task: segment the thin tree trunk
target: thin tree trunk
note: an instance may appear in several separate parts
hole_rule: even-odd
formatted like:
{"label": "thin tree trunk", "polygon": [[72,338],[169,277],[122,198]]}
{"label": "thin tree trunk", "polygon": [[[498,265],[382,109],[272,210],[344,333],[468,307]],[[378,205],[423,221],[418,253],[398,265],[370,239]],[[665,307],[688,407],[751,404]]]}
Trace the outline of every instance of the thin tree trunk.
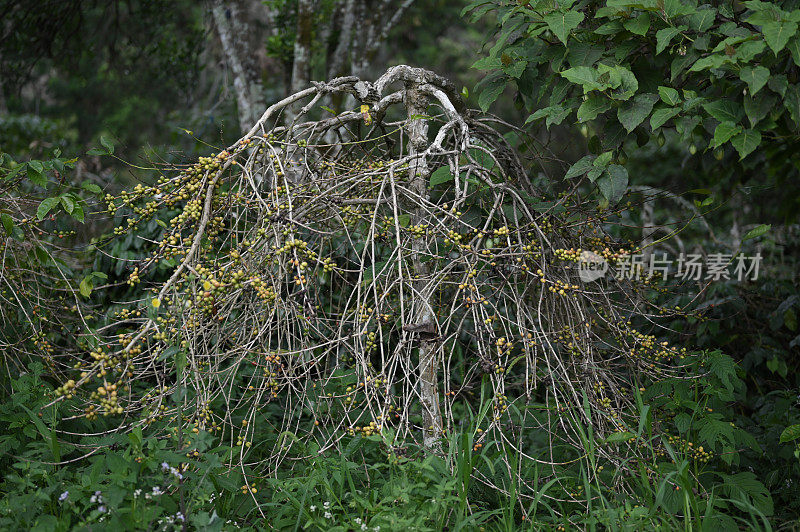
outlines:
{"label": "thin tree trunk", "polygon": [[[421,334],[419,338],[419,389],[423,422],[423,444],[426,449],[433,452],[440,452],[443,425],[437,386],[438,379],[436,362],[437,356],[436,338]],[[420,260],[424,249],[422,240],[414,240],[413,272],[415,276],[415,291],[416,327],[435,328],[435,316],[429,298],[427,279],[430,272],[428,266]],[[424,156],[412,160],[409,168],[410,186],[411,190],[423,198],[427,198],[427,184],[430,172]],[[428,147],[428,125],[425,119],[416,118],[409,121],[409,155],[419,154]],[[426,115],[428,103],[427,96],[419,92],[415,83],[408,83],[406,87],[405,98],[408,117]],[[414,224],[425,216],[421,204],[414,215]]]}
{"label": "thin tree trunk", "polygon": [[[307,88],[310,82],[311,49],[313,32],[313,18],[314,0],[298,0],[297,9],[297,23],[292,72],[290,87],[290,95]],[[294,119],[296,111],[296,106],[287,107],[286,124],[291,123]]]}
{"label": "thin tree trunk", "polygon": [[265,105],[262,85],[250,63],[251,51],[247,49],[244,36],[249,35],[251,30],[242,16],[243,11],[236,1],[225,2],[216,0],[213,5],[212,12],[215,26],[221,42],[226,63],[232,73],[235,96],[236,96],[239,124],[241,131],[248,131],[257,120],[264,109]]}

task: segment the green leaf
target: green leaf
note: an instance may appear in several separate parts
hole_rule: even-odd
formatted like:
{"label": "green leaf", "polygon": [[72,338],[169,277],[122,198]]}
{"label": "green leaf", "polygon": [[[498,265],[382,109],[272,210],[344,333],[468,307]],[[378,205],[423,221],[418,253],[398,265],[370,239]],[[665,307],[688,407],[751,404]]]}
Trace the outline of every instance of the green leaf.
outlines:
{"label": "green leaf", "polygon": [[798,66],[800,66],[800,37],[795,37],[787,44],[787,48],[790,52],[794,62]]}
{"label": "green leaf", "polygon": [[39,161],[32,161],[27,164],[27,176],[30,181],[36,185],[45,188],[49,179],[44,175],[42,166]]}
{"label": "green leaf", "polygon": [[112,141],[108,137],[101,135],[100,140],[101,145],[106,148],[108,154],[113,154],[114,152],[114,145]]}
{"label": "green leaf", "polygon": [[583,122],[595,119],[600,114],[610,109],[612,105],[610,100],[600,93],[595,92],[590,94],[586,100],[582,103],[577,112],[577,118],[579,122]]}
{"label": "green leaf", "polygon": [[764,24],[761,30],[767,44],[773,51],[777,55],[786,45],[791,37],[795,35],[797,31],[797,23],[788,21],[776,21]]}
{"label": "green leaf", "polygon": [[785,443],[793,441],[800,438],[800,424],[795,424],[785,428],[780,436],[780,443]]}
{"label": "green leaf", "polygon": [[776,104],[776,97],[770,93],[763,94],[757,98],[754,98],[749,95],[745,96],[744,101],[743,100],[745,113],[750,123],[750,126],[753,127],[766,117]]}
{"label": "green leaf", "polygon": [[749,154],[758,147],[761,141],[761,133],[752,129],[746,129],[731,139],[731,143],[739,154],[740,160],[745,158]]}
{"label": "green leaf", "polygon": [[630,100],[619,107],[617,114],[619,121],[628,132],[633,131],[638,125],[642,123],[649,114],[658,98],[655,94],[649,93],[637,94],[632,100]]}
{"label": "green leaf", "polygon": [[700,33],[704,32],[711,27],[716,17],[717,10],[707,5],[704,6],[700,6],[696,12],[688,17],[688,22],[690,27]]}
{"label": "green leaf", "polygon": [[627,441],[637,436],[633,432],[624,431],[622,432],[615,432],[610,435],[605,439],[605,443],[618,443]]}
{"label": "green leaf", "polygon": [[584,174],[593,167],[593,162],[597,157],[593,155],[587,155],[582,158],[572,165],[569,169],[565,175],[564,179],[569,179]]}
{"label": "green leaf", "polygon": [[490,81],[481,93],[478,99],[478,103],[481,109],[485,112],[500,95],[505,90],[506,84],[506,79],[499,77]]}
{"label": "green leaf", "polygon": [[93,277],[94,276],[90,275],[83,278],[79,285],[79,290],[82,295],[87,298],[91,295],[94,287],[93,282]]}
{"label": "green leaf", "polygon": [[753,506],[758,511],[767,516],[773,515],[774,505],[770,492],[757,478],[754,473],[748,471],[734,474],[735,475],[720,475],[724,478],[723,493],[733,499],[743,498],[745,502]]}
{"label": "green leaf", "polygon": [[800,124],[800,88],[797,84],[793,84],[787,88],[783,103],[785,108],[789,111],[795,130]]}
{"label": "green leaf", "polygon": [[737,123],[740,121],[743,111],[741,106],[731,100],[725,99],[719,99],[702,105],[702,106],[710,116],[721,122],[727,121]]}
{"label": "green leaf", "polygon": [[566,45],[569,32],[576,28],[584,20],[584,15],[582,12],[570,11],[563,13],[552,13],[544,17],[544,21],[549,28],[564,45]]}
{"label": "green leaf", "polygon": [[787,90],[788,86],[788,81],[785,75],[780,74],[771,76],[768,82],[768,87],[782,97],[784,96]]}
{"label": "green leaf", "polygon": [[3,213],[0,217],[3,226],[8,236],[12,236],[14,233],[14,224],[13,220],[11,216],[5,213]]}
{"label": "green leaf", "polygon": [[71,214],[73,218],[82,223],[84,222],[84,211],[81,205],[80,204],[76,204],[72,213]]}
{"label": "green leaf", "polygon": [[742,68],[739,74],[741,80],[747,83],[750,91],[750,95],[753,96],[767,83],[770,73],[768,69],[762,66],[750,67],[752,66],[747,66]]}
{"label": "green leaf", "polygon": [[65,194],[60,197],[60,200],[63,206],[65,211],[70,215],[73,211],[76,203],[74,199],[68,195]]}
{"label": "green leaf", "polygon": [[102,193],[102,189],[97,185],[87,180],[82,183],[81,186],[83,189],[95,194],[99,194],[98,195]]}
{"label": "green leaf", "polygon": [[761,236],[767,232],[771,229],[771,224],[762,224],[752,229],[746,233],[742,240],[743,241],[749,240]]}
{"label": "green leaf", "polygon": [[660,127],[665,123],[675,116],[680,112],[680,108],[676,107],[671,108],[659,109],[652,113],[650,120],[650,124],[653,131],[654,130]]}
{"label": "green leaf", "polygon": [[742,130],[742,127],[731,122],[726,121],[718,124],[715,130],[712,143],[712,147],[716,147],[722,145]]}
{"label": "green leaf", "polygon": [[638,17],[626,20],[623,24],[624,28],[633,33],[642,36],[646,34],[650,26],[650,17],[649,13],[645,12],[638,16]]}
{"label": "green leaf", "polygon": [[670,27],[659,30],[656,34],[656,55],[657,55],[664,51],[674,37],[681,33],[681,31],[686,30],[687,26],[683,26],[676,27]]}
{"label": "green leaf", "polygon": [[676,89],[670,87],[660,86],[659,85],[658,90],[661,100],[668,105],[673,106],[678,105],[681,101],[680,95]]}
{"label": "green leaf", "polygon": [[47,198],[41,202],[37,210],[37,217],[40,221],[44,219],[51,210],[59,204],[60,199],[52,197],[51,198]]}
{"label": "green leaf", "polygon": [[612,204],[614,204],[621,199],[627,188],[628,182],[628,172],[623,166],[611,164],[607,167],[603,176],[596,181],[602,195]]}
{"label": "green leaf", "polygon": [[546,118],[546,125],[548,129],[553,124],[557,125],[563,122],[564,119],[571,113],[571,109],[565,107],[560,105],[556,105],[543,108],[538,110],[528,117],[525,123],[526,124],[541,118]]}
{"label": "green leaf", "polygon": [[598,73],[594,68],[583,66],[577,66],[561,72],[560,75],[565,78],[570,82],[575,84],[582,85],[585,93],[595,90],[602,90],[608,86],[605,84],[601,84],[598,80]]}
{"label": "green leaf", "polygon": [[431,187],[454,180],[454,177],[450,171],[449,166],[443,166],[438,168],[430,174],[430,187]]}

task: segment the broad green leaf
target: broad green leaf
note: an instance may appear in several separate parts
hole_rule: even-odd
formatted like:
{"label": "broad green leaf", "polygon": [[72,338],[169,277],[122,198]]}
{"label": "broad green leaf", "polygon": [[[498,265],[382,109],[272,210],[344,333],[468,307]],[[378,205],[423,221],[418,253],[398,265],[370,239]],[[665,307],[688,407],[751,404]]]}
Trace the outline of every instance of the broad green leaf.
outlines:
{"label": "broad green leaf", "polygon": [[700,117],[696,115],[692,115],[690,116],[681,116],[675,120],[675,125],[676,131],[680,134],[682,139],[687,140],[690,138],[694,130],[700,122]]}
{"label": "broad green leaf", "polygon": [[47,198],[42,201],[37,209],[37,217],[40,221],[44,219],[50,211],[54,208],[59,204],[60,198],[54,197],[50,197],[52,198]]}
{"label": "broad green leaf", "polygon": [[603,176],[597,180],[597,184],[603,196],[612,204],[618,202],[626,191],[628,184],[628,172],[623,166],[611,164],[607,167]]}
{"label": "broad green leaf", "polygon": [[498,76],[488,81],[478,97],[478,104],[483,111],[488,110],[490,105],[492,105],[497,98],[502,94],[506,87],[506,80],[503,76]]}
{"label": "broad green leaf", "polygon": [[90,296],[94,288],[93,283],[93,276],[89,275],[82,280],[79,285],[79,290],[82,295],[87,298]]}
{"label": "broad green leaf", "polygon": [[688,17],[688,25],[694,30],[701,33],[709,29],[712,25],[717,14],[717,10],[706,4],[698,8],[696,12]]}
{"label": "broad green leaf", "polygon": [[3,213],[0,217],[3,226],[8,236],[12,236],[14,233],[14,225],[12,217],[9,214]]}
{"label": "broad green leaf", "polygon": [[100,140],[101,145],[106,148],[108,154],[113,154],[114,152],[114,145],[112,141],[112,140],[105,136],[101,135]]}
{"label": "broad green leaf", "polygon": [[[673,18],[681,16],[690,15],[696,12],[696,8],[692,5],[688,5],[678,0],[663,0],[663,10],[668,18]],[[657,2],[657,6],[661,5],[661,2]]]}
{"label": "broad green leaf", "polygon": [[750,123],[750,126],[753,127],[761,121],[773,108],[776,104],[776,96],[770,93],[762,93],[757,99],[749,95],[745,96],[743,101],[745,113]]}
{"label": "broad green leaf", "polygon": [[794,84],[786,88],[786,93],[784,97],[784,107],[789,111],[792,121],[794,124],[794,128],[800,127],[800,86]]}
{"label": "broad green leaf", "polygon": [[680,96],[677,90],[671,87],[659,86],[658,88],[658,92],[662,101],[670,106],[676,106],[681,100]]}
{"label": "broad green leaf", "polygon": [[768,82],[768,87],[782,97],[784,96],[787,90],[788,86],[788,81],[785,75],[781,74],[771,76]]}
{"label": "broad green leaf", "polygon": [[478,104],[483,111],[487,111],[491,105],[502,93],[506,87],[506,79],[500,77],[490,81],[481,93],[478,99]]}
{"label": "broad green leaf", "polygon": [[718,99],[702,105],[703,107],[710,116],[721,122],[727,121],[737,123],[742,119],[743,110],[741,106],[731,100],[725,99]]}
{"label": "broad green leaf", "polygon": [[745,158],[749,154],[758,147],[761,141],[761,133],[752,129],[746,129],[731,139],[731,143],[739,154],[740,160]]}
{"label": "broad green leaf", "polygon": [[626,20],[623,24],[624,28],[633,33],[642,36],[646,34],[650,26],[650,17],[649,13],[645,12],[638,16],[638,17]]}
{"label": "broad green leaf", "polygon": [[610,164],[613,159],[613,151],[607,151],[600,154],[592,163],[593,167],[597,168],[604,169]]}
{"label": "broad green leaf", "polygon": [[584,15],[582,12],[570,11],[563,13],[552,13],[544,17],[545,22],[549,28],[564,45],[566,45],[569,32],[576,28],[584,20]]}
{"label": "broad green leaf", "polygon": [[623,127],[629,132],[633,131],[638,125],[642,123],[649,114],[658,98],[655,94],[647,93],[635,95],[635,97],[619,107],[617,113],[618,118]]}
{"label": "broad green leaf", "polygon": [[741,241],[746,241],[763,235],[768,232],[771,228],[771,224],[762,224],[747,232]]}
{"label": "broad green leaf", "polygon": [[724,54],[717,53],[699,59],[689,68],[690,72],[699,72],[704,70],[717,69],[727,62],[732,62],[730,58]]}
{"label": "broad green leaf", "polygon": [[526,124],[541,118],[546,118],[546,125],[548,129],[553,124],[559,125],[571,112],[571,109],[565,107],[560,105],[556,105],[543,108],[538,110],[528,117]]}
{"label": "broad green leaf", "polygon": [[582,103],[577,112],[577,118],[579,122],[583,122],[595,119],[600,114],[610,109],[612,105],[610,100],[600,93],[595,92],[590,94],[586,100]]}
{"label": "broad green leaf", "polygon": [[30,181],[36,185],[44,188],[47,184],[48,180],[44,174],[42,170],[42,166],[40,163],[37,165],[33,163],[38,163],[38,161],[32,161],[27,164],[27,176]]}
{"label": "broad green leaf", "polygon": [[789,49],[795,65],[800,66],[800,37],[796,36],[790,40],[787,45],[787,49]]}
{"label": "broad green leaf", "polygon": [[768,22],[762,26],[762,33],[767,44],[773,51],[777,55],[787,44],[790,38],[796,34],[797,30],[797,25],[795,22],[783,21]]}
{"label": "broad green leaf", "polygon": [[60,200],[63,206],[65,211],[70,214],[73,212],[75,205],[75,200],[67,194],[60,196]]}
{"label": "broad green leaf", "polygon": [[650,119],[651,130],[656,130],[680,112],[680,108],[676,107],[660,109],[654,111]]}
{"label": "broad green leaf", "polygon": [[595,90],[602,90],[608,86],[598,81],[598,73],[594,68],[582,66],[578,67],[574,67],[561,72],[560,75],[572,83],[582,85],[585,93]]}
{"label": "broad green leaf", "polygon": [[84,222],[84,211],[81,205],[80,204],[76,204],[71,215],[73,218],[82,223]]}
{"label": "broad green leaf", "polygon": [[762,66],[750,67],[752,66],[746,66],[740,70],[739,76],[741,80],[748,84],[750,95],[753,96],[767,83],[770,73],[768,69]]}
{"label": "broad green leaf", "polygon": [[656,34],[656,55],[657,55],[664,51],[674,37],[681,33],[681,31],[685,30],[688,28],[684,25],[676,27],[671,27],[660,29]]}
{"label": "broad green leaf", "polygon": [[597,157],[593,155],[587,155],[582,158],[572,165],[569,169],[565,175],[564,179],[569,179],[584,174],[593,167],[593,162]]}
{"label": "broad green leaf", "polygon": [[605,443],[618,443],[627,441],[637,436],[633,432],[624,431],[622,432],[615,432],[610,435],[605,439]]}
{"label": "broad green leaf", "polygon": [[617,20],[613,20],[602,25],[595,29],[593,33],[600,35],[612,35],[620,32],[624,28],[621,22]]}
{"label": "broad green leaf", "polygon": [[100,194],[102,193],[102,189],[97,185],[88,181],[84,181],[81,185],[82,188],[86,190],[95,194]]}
{"label": "broad green leaf", "polygon": [[432,187],[444,183],[451,181],[455,178],[450,171],[450,166],[441,166],[430,174],[430,186]]}
{"label": "broad green leaf", "polygon": [[731,122],[726,121],[718,124],[715,130],[712,143],[712,147],[716,147],[725,143],[742,130],[742,127]]}
{"label": "broad green leaf", "polygon": [[780,443],[784,443],[796,440],[796,439],[800,438],[800,424],[795,424],[785,428],[780,437]]}

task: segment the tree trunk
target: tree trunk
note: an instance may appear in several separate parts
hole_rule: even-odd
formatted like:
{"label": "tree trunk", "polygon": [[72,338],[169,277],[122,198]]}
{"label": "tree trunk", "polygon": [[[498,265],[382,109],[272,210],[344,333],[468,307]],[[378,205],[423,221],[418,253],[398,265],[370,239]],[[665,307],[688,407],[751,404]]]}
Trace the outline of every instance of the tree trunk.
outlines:
{"label": "tree trunk", "polygon": [[[437,338],[432,339],[427,335],[419,335],[419,389],[423,422],[423,444],[427,450],[440,453],[443,423],[440,408],[437,386]],[[421,261],[424,243],[419,238],[413,242],[413,268],[415,292],[414,301],[416,327],[435,327],[436,318],[430,303],[427,282],[427,278],[430,273],[428,266]],[[428,147],[428,125],[425,119],[409,119],[413,116],[426,115],[428,103],[427,96],[419,92],[416,83],[407,83],[405,92],[406,106],[408,116],[409,155],[419,154]],[[409,168],[410,186],[411,190],[423,198],[427,198],[427,184],[430,172],[424,157],[419,157],[412,161]],[[425,216],[421,203],[414,215],[414,224]]]}
{"label": "tree trunk", "polygon": [[234,90],[236,98],[240,130],[244,132],[248,131],[260,116],[265,107],[263,87],[255,68],[252,64],[252,52],[245,41],[246,37],[253,33],[253,29],[248,23],[241,5],[235,0],[225,2],[217,0],[213,3],[212,12],[214,22],[222,47],[226,63],[232,74]]}

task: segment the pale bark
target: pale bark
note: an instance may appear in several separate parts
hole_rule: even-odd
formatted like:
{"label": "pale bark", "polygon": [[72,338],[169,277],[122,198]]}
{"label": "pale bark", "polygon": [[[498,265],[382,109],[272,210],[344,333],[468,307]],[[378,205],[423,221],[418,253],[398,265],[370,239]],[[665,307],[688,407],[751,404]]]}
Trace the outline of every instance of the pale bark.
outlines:
{"label": "pale bark", "polygon": [[[413,270],[415,290],[414,305],[416,310],[415,327],[421,329],[427,329],[429,334],[419,334],[419,388],[423,425],[423,445],[429,451],[440,452],[443,424],[437,387],[437,349],[438,333],[430,334],[431,330],[437,331],[435,323],[436,318],[431,305],[427,278],[430,273],[429,267],[420,260],[424,251],[422,240],[417,240],[414,244]],[[425,119],[411,119],[412,116],[421,116],[427,113],[428,99],[417,83],[406,83],[405,102],[408,117],[409,155],[421,155],[411,161],[409,168],[410,188],[420,197],[427,197],[427,185],[430,172],[424,153],[428,146],[428,125]],[[414,215],[414,223],[418,223],[426,215],[420,206]]]}
{"label": "pale bark", "polygon": [[[314,0],[298,0],[297,7],[297,19],[296,36],[294,44],[294,54],[289,93],[296,93],[308,87],[310,80],[311,51],[313,31],[313,22]],[[292,106],[287,108],[286,123],[292,123],[297,110]]]}
{"label": "pale bark", "polygon": [[245,37],[251,34],[252,27],[248,26],[248,17],[244,16],[244,11],[239,3],[234,0],[226,1],[216,0],[213,5],[212,12],[214,22],[222,47],[226,63],[231,72],[236,99],[239,124],[241,131],[247,131],[255,123],[265,106],[263,87],[252,63],[253,53],[248,48]]}

